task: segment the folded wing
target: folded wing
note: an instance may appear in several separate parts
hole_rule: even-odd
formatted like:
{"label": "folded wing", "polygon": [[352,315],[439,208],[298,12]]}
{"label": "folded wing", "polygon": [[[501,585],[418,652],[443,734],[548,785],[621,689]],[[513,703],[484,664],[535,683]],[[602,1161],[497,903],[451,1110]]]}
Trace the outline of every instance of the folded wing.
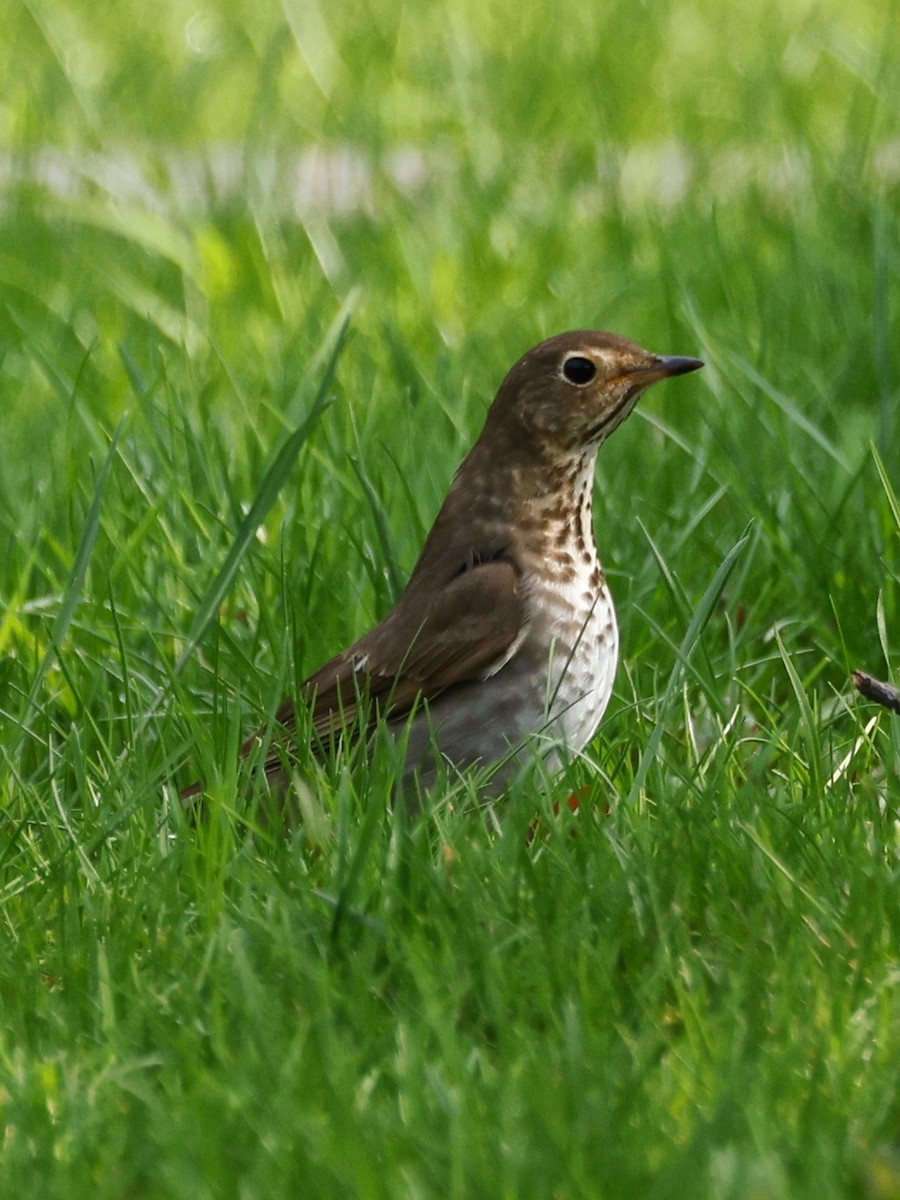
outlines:
{"label": "folded wing", "polygon": [[[314,732],[324,744],[347,729],[356,729],[362,705],[369,724],[378,719],[401,722],[417,702],[428,701],[456,686],[491,676],[516,652],[527,630],[527,605],[520,574],[511,560],[493,559],[464,569],[423,603],[411,588],[392,612],[365,637],[321,667],[304,683],[300,702],[310,705]],[[275,718],[289,733],[297,729],[295,702],[288,699]],[[274,750],[264,766],[272,774],[283,768],[283,755]],[[247,740],[245,751],[253,747],[256,737]]]}

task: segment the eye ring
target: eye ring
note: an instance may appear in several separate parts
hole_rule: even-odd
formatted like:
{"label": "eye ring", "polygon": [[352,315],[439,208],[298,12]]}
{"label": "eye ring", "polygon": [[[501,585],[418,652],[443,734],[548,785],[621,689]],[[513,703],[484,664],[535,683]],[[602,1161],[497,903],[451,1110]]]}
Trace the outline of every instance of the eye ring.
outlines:
{"label": "eye ring", "polygon": [[597,371],[597,366],[591,359],[579,354],[572,354],[563,362],[561,370],[564,379],[575,386],[581,387],[587,385],[595,378]]}

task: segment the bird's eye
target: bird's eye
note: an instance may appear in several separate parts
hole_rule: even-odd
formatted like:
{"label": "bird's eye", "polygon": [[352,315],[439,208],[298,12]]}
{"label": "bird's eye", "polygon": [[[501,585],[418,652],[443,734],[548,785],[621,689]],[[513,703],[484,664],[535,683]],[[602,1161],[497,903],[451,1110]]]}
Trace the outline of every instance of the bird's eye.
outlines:
{"label": "bird's eye", "polygon": [[565,360],[562,369],[562,373],[566,380],[577,386],[582,386],[590,382],[596,374],[597,368],[593,361],[583,356],[573,355]]}

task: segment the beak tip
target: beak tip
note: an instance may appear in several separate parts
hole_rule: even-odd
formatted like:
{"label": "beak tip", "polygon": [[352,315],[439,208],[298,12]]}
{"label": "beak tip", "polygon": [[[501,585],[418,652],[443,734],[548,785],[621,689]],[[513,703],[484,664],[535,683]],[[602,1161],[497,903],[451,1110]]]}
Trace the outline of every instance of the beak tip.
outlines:
{"label": "beak tip", "polygon": [[683,356],[663,356],[659,361],[667,376],[671,376],[689,373],[699,369],[705,365],[704,361],[696,358]]}

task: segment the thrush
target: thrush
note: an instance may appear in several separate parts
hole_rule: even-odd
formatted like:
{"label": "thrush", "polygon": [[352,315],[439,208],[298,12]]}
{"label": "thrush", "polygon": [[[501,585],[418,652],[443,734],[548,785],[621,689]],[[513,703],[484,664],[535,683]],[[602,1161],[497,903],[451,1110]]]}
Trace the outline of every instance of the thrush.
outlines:
{"label": "thrush", "polygon": [[[609,332],[575,331],[554,336],[525,353],[503,380],[477,442],[460,466],[399,602],[374,629],[315,671],[275,715],[281,731],[264,767],[268,776],[285,778],[285,742],[310,725],[320,746],[378,720],[404,736],[403,784],[428,788],[443,764],[458,769],[495,766],[490,790],[500,792],[527,757],[542,754],[551,770],[584,747],[596,730],[611,695],[620,646],[614,606],[596,548],[593,526],[594,467],[599,447],[630,414],[642,392],[659,380],[697,370],[704,363],[693,357],[661,357]],[[308,710],[310,721],[297,722],[297,703]],[[255,734],[243,747],[248,754],[259,738]]]}

